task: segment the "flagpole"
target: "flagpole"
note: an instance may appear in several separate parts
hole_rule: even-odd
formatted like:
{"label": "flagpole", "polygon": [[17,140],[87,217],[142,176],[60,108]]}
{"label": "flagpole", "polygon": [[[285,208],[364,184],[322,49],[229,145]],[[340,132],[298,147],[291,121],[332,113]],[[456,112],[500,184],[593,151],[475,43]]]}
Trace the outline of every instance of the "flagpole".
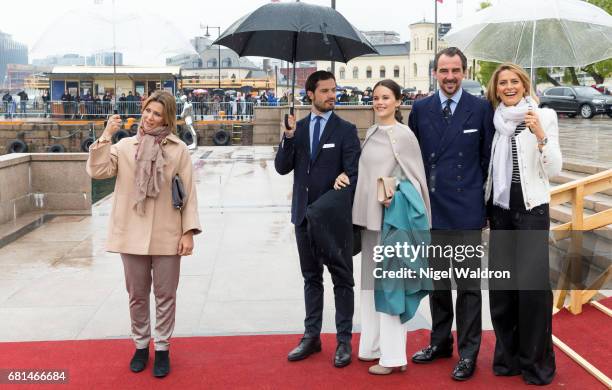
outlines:
{"label": "flagpole", "polygon": [[113,25],[112,26],[113,48],[113,71],[114,89],[113,98],[111,99],[113,107],[113,111],[117,109],[117,93],[118,95],[117,86],[116,63],[116,29],[115,0],[112,0],[112,20]]}
{"label": "flagpole", "polygon": [[[437,50],[438,42],[438,0],[433,0],[435,5],[434,22],[434,57],[437,53],[438,49]],[[434,80],[433,85],[433,91],[436,92],[437,90],[437,84]],[[430,75],[431,79],[432,75]]]}

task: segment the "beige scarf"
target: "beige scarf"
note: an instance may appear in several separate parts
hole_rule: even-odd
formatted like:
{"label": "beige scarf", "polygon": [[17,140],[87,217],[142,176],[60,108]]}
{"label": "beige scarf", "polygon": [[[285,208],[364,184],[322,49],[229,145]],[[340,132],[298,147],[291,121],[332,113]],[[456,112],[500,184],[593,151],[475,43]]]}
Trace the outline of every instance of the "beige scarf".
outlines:
{"label": "beige scarf", "polygon": [[145,211],[145,200],[147,197],[156,198],[160,191],[160,185],[164,182],[163,175],[163,169],[166,164],[164,152],[160,145],[161,141],[169,135],[171,131],[168,127],[161,127],[145,132],[141,125],[138,130],[137,135],[138,146],[135,157],[136,163],[136,173],[135,178],[136,194],[134,206],[138,215],[144,215]]}

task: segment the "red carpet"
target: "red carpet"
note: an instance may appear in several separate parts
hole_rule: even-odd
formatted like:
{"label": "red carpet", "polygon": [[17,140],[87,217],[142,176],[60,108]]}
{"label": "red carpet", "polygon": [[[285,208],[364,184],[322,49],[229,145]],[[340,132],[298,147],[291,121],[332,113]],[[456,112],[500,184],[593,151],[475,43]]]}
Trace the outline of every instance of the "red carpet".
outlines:
{"label": "red carpet", "polygon": [[[335,346],[335,335],[323,335],[323,351],[301,362],[289,363],[285,355],[300,340],[298,335],[241,336],[221,337],[173,338],[171,352],[171,374],[163,380],[151,377],[152,359],[144,372],[135,375],[129,371],[128,362],[133,351],[131,340],[112,340],[0,343],[0,368],[58,369],[69,368],[70,381],[68,385],[48,385],[41,388],[80,389],[128,389],[161,388],[192,389],[368,389],[377,388],[461,389],[514,389],[526,387],[520,377],[495,377],[490,369],[494,335],[485,331],[476,374],[469,382],[459,383],[452,380],[450,374],[456,358],[442,360],[429,365],[409,365],[408,372],[382,377],[369,376],[367,369],[372,363],[355,361],[348,367],[339,370],[331,365]],[[601,384],[561,352],[556,350],[558,375],[548,389],[602,389]],[[429,342],[428,330],[409,333],[409,355]],[[353,348],[356,352],[358,335],[354,336]],[[20,385],[20,389],[42,387]]]}
{"label": "red carpet", "polygon": [[[612,377],[612,318],[590,305],[587,304],[582,306],[582,313],[578,315],[573,315],[567,310],[562,310],[553,316],[553,334],[566,344],[585,359],[596,367],[608,377]],[[598,302],[608,307],[612,306],[612,298],[608,298]]]}

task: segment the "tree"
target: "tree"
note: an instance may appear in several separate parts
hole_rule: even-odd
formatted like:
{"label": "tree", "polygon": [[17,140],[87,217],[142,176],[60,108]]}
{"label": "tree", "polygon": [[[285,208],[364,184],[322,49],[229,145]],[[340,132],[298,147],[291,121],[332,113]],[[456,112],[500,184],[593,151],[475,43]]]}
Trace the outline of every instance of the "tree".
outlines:
{"label": "tree", "polygon": [[596,84],[600,84],[604,83],[604,79],[612,75],[612,58],[607,60],[601,61],[587,66],[582,68],[582,70],[591,76],[594,80]]}
{"label": "tree", "polygon": [[612,14],[612,0],[586,0],[587,2],[592,4],[605,10],[607,13]]}
{"label": "tree", "polygon": [[564,83],[569,84],[575,85],[579,85],[579,82],[577,77],[576,72],[574,67],[569,67],[564,70],[564,75],[562,79]]}
{"label": "tree", "polygon": [[[606,78],[612,75],[612,59],[607,59],[581,68],[581,70],[592,76],[596,84],[602,84]],[[607,13],[612,14],[612,0],[584,0],[590,3],[601,8],[607,12]]]}
{"label": "tree", "polygon": [[486,88],[490,79],[491,79],[492,75],[495,70],[499,65],[499,63],[486,61],[478,61],[479,66],[479,70],[477,76],[476,74],[476,79]]}
{"label": "tree", "polygon": [[536,71],[536,83],[543,82],[551,83],[555,86],[559,86],[560,84],[559,82],[550,75],[547,68],[538,68]]}

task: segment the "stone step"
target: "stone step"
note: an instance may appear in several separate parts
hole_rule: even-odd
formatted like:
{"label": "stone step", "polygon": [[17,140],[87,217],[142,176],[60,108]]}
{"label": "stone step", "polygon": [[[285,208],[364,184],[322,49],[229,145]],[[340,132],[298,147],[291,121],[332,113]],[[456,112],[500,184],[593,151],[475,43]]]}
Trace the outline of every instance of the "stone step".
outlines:
{"label": "stone step", "polygon": [[612,196],[604,193],[597,193],[595,194],[589,195],[585,197],[584,202],[585,208],[593,211],[597,213],[608,209],[612,208]]}
{"label": "stone step", "polygon": [[586,164],[581,162],[573,161],[563,161],[563,170],[568,171],[587,174],[589,175],[597,173],[606,170],[611,168],[603,165],[588,163],[590,164]]}

